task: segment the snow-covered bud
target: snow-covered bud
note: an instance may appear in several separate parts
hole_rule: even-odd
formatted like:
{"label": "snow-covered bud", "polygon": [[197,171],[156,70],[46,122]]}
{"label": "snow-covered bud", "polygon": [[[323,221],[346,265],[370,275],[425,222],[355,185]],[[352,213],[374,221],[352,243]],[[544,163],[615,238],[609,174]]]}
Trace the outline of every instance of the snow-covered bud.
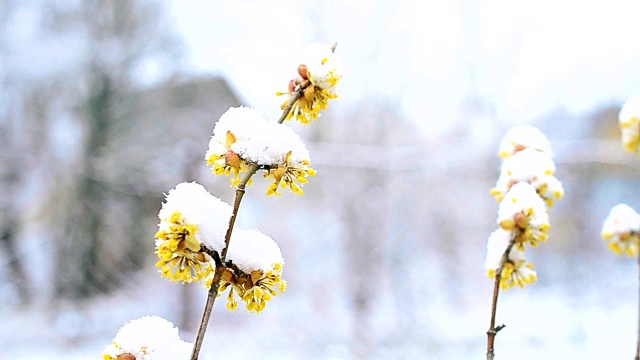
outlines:
{"label": "snow-covered bud", "polygon": [[188,360],[190,356],[191,344],[185,342],[180,339],[177,328],[170,322],[158,316],[147,316],[131,321],[124,325],[117,333],[111,344],[104,349],[101,355],[103,360]]}
{"label": "snow-covered bud", "polygon": [[491,189],[491,194],[494,195],[497,201],[501,201],[505,195],[514,184],[521,182],[526,182],[534,186],[538,194],[551,206],[554,199],[561,199],[564,195],[564,190],[561,183],[554,175],[556,167],[552,159],[546,153],[529,148],[517,152],[517,153],[505,159],[501,167],[501,171],[495,187]]}
{"label": "snow-covered bud", "polygon": [[485,263],[485,268],[489,277],[493,279],[496,275],[497,270],[502,267],[500,282],[500,288],[507,289],[516,286],[522,287],[528,284],[534,283],[537,279],[537,275],[532,265],[525,260],[523,251],[519,250],[516,246],[512,247],[504,263],[504,255],[514,234],[510,231],[499,229],[490,234],[487,244],[487,253]]}
{"label": "snow-covered bud", "polygon": [[640,94],[636,94],[627,100],[621,109],[619,116],[619,125],[621,132],[622,144],[625,149],[630,152],[638,152],[640,145]]}
{"label": "snow-covered bud", "polygon": [[525,182],[521,182],[513,185],[499,206],[497,222],[502,230],[514,232],[516,244],[519,249],[523,250],[525,242],[535,246],[539,242],[544,242],[547,237],[547,231],[550,226],[546,207],[543,201],[537,194],[533,186]]}
{"label": "snow-covered bud", "polygon": [[546,136],[541,131],[535,127],[530,125],[521,125],[509,129],[501,141],[499,148],[499,156],[502,158],[506,158],[513,155],[519,151],[527,149],[533,149],[544,153],[551,157],[553,156],[550,143]]}
{"label": "snow-covered bud", "polygon": [[612,208],[602,227],[601,235],[608,243],[608,248],[618,255],[624,253],[629,256],[637,256],[640,245],[640,215],[632,208],[626,204],[619,204]]}

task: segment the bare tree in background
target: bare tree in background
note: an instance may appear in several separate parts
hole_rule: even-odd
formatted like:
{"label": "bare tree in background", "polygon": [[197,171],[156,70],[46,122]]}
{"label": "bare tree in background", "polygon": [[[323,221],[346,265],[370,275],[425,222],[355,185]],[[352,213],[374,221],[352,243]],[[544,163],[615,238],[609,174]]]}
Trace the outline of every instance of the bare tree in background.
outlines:
{"label": "bare tree in background", "polygon": [[87,0],[75,5],[56,7],[49,26],[61,32],[72,31],[77,34],[79,27],[87,37],[81,47],[80,69],[72,75],[77,89],[71,101],[84,130],[81,152],[74,174],[67,178],[70,186],[64,186],[70,193],[63,209],[67,217],[63,222],[66,230],[59,235],[56,286],[55,292],[59,297],[84,298],[96,292],[110,291],[127,274],[141,266],[144,235],[140,226],[148,216],[149,210],[144,204],[142,193],[131,187],[128,179],[113,178],[118,172],[108,160],[113,143],[132,128],[140,115],[132,111],[128,99],[136,91],[136,73],[150,60],[171,57],[171,39],[165,31],[166,24],[162,22],[161,9],[156,3],[126,0],[112,1],[95,1]]}
{"label": "bare tree in background", "polygon": [[[3,90],[0,105],[0,193],[4,194],[0,198],[0,245],[3,255],[2,262],[6,262],[9,272],[6,279],[14,286],[20,304],[27,305],[32,301],[33,293],[25,268],[29,257],[20,251],[19,234],[24,217],[25,207],[24,193],[29,190],[24,185],[32,174],[47,142],[46,125],[46,113],[48,109],[49,101],[48,95],[38,90],[25,91],[26,86],[20,76],[21,72],[12,67],[13,63],[11,43],[11,22],[20,5],[13,1],[4,1],[0,6],[0,83]],[[31,99],[27,107],[21,107],[24,98]]]}

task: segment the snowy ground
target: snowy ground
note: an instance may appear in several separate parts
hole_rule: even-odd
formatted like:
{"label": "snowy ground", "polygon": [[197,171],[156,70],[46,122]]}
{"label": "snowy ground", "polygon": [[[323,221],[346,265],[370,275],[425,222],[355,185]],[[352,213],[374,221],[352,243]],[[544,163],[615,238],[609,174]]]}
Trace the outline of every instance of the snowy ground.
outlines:
{"label": "snowy ground", "polygon": [[[574,296],[565,289],[535,286],[522,290],[511,290],[501,294],[498,313],[498,324],[505,322],[507,326],[496,338],[496,359],[578,359],[631,358],[634,351],[637,317],[636,291],[633,283],[635,279],[630,273],[627,279],[608,290],[588,289]],[[254,359],[258,353],[263,359],[352,359],[348,307],[346,303],[329,299],[331,308],[318,307],[302,298],[295,290],[291,289],[273,300],[263,315],[255,316],[243,312],[227,313],[220,302],[216,307],[201,358]],[[110,341],[118,327],[128,320],[147,314],[156,314],[170,319],[175,318],[177,301],[172,285],[161,281],[150,281],[143,287],[133,287],[117,295],[94,302],[80,310],[64,306],[57,317],[43,307],[18,310],[5,309],[0,335],[3,358],[30,360],[43,359],[97,359],[100,352]],[[381,299],[371,320],[370,359],[472,359],[483,358],[488,320],[491,285],[487,280],[484,291],[454,304],[445,298],[426,299],[413,314],[415,318],[407,332],[398,330],[397,310],[388,299]],[[192,341],[194,333],[180,332],[183,339]]]}

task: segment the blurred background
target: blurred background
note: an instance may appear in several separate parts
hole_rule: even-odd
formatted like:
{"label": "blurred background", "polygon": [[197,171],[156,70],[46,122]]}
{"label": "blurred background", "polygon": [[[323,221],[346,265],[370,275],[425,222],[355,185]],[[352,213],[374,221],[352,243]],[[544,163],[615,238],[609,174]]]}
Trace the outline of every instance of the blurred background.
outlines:
{"label": "blurred background", "polygon": [[484,359],[493,283],[483,269],[487,236],[494,230],[498,205],[488,193],[498,177],[497,146],[506,129],[524,122],[538,127],[549,136],[566,197],[550,210],[551,228],[548,242],[526,253],[539,275],[536,285],[500,293],[497,322],[507,324],[496,340],[497,359],[539,359],[632,358],[637,334],[638,274],[636,260],[614,257],[598,234],[610,207],[623,201],[640,211],[640,160],[621,148],[616,118],[622,102],[639,88],[640,70],[636,1],[581,2],[544,0],[532,2],[462,0],[445,2],[383,1],[298,1],[3,0],[0,4],[0,340],[3,357],[18,359],[95,359],[126,321],[156,313],[180,326],[182,339],[192,342],[207,292],[197,284],[181,286],[161,279],[155,267],[153,235],[164,194],[180,182],[196,180],[229,203],[234,195],[227,178],[211,176],[203,158],[215,122],[229,106],[250,105],[275,120],[282,99],[275,96],[296,73],[299,51],[313,42],[338,43],[337,52],[346,66],[339,94],[320,119],[309,126],[289,123],[304,139],[318,173],[305,188],[305,196],[264,197],[267,182],[256,178],[240,208],[239,225],[259,229],[279,242],[286,262],[287,291],[269,303],[264,314],[228,313],[221,301],[215,307],[201,359]]}

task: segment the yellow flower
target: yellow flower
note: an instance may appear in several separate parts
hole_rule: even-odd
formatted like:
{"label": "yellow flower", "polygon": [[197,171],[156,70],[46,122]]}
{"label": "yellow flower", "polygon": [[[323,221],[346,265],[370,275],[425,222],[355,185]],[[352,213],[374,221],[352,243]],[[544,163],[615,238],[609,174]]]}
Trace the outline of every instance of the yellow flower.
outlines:
{"label": "yellow flower", "polygon": [[156,240],[156,254],[160,260],[155,265],[161,268],[161,275],[173,281],[191,282],[205,278],[212,270],[209,256],[200,251],[201,247],[199,242],[195,236],[198,230],[198,225],[190,224],[184,219],[179,211],[174,211],[168,219],[161,219],[161,229],[155,234]]}
{"label": "yellow flower", "polygon": [[502,267],[500,282],[501,289],[507,289],[516,285],[520,287],[535,282],[536,278],[536,274],[531,264],[526,262],[523,251],[524,247],[520,249],[515,242],[505,258],[505,254],[515,234],[509,230],[499,229],[491,234],[487,243],[487,255],[485,261],[485,268],[489,277],[495,280],[496,271]]}
{"label": "yellow flower", "polygon": [[535,247],[538,242],[544,242],[547,238],[547,230],[550,228],[548,216],[544,201],[538,196],[534,187],[526,182],[521,182],[512,186],[500,204],[498,214],[497,223],[502,230],[512,232],[515,239],[516,248],[523,250],[526,242]]}
{"label": "yellow flower", "polygon": [[[284,164],[278,165],[276,168],[267,170],[264,174],[264,178],[273,178],[274,182],[267,188],[267,195],[283,195],[277,191],[279,186],[284,189],[284,188],[289,187],[290,191],[298,194],[303,195],[302,185],[308,183],[306,176],[314,176],[317,172],[313,169],[308,167],[309,163],[306,159],[297,164],[300,167],[295,167],[291,165],[291,150],[286,155]],[[299,187],[296,183],[296,180],[300,185]]]}
{"label": "yellow flower", "polygon": [[625,254],[630,257],[637,256],[640,249],[640,215],[632,208],[625,204],[620,204],[613,207],[603,225],[601,236],[607,241],[609,249],[618,255]]}
{"label": "yellow flower", "polygon": [[320,111],[325,110],[328,104],[328,100],[337,98],[335,91],[335,87],[341,78],[340,67],[339,61],[336,60],[334,54],[335,47],[331,47],[319,44],[315,44],[309,47],[304,55],[304,59],[298,68],[299,78],[292,80],[289,84],[287,93],[278,92],[277,95],[286,95],[286,99],[281,106],[283,110],[291,100],[293,94],[304,81],[308,80],[310,84],[304,91],[302,95],[294,104],[286,119],[294,118],[303,124],[307,124],[320,116]]}
{"label": "yellow flower", "polygon": [[636,94],[628,99],[623,106],[619,114],[619,125],[621,132],[621,137],[623,148],[630,152],[638,152],[640,145],[640,94]]}
{"label": "yellow flower", "polygon": [[[537,274],[533,269],[533,265],[527,262],[523,259],[519,259],[517,260],[510,260],[504,264],[501,275],[500,284],[501,289],[505,290],[515,286],[522,288],[526,285],[534,283],[537,279]],[[490,278],[494,279],[496,275],[496,269],[488,269],[487,274]]]}
{"label": "yellow flower", "polygon": [[230,148],[236,142],[236,138],[231,131],[226,131],[226,143],[224,144],[217,142],[213,139],[209,146],[209,149],[205,157],[206,162],[212,169],[212,173],[216,175],[220,175],[224,174],[226,176],[232,175],[230,182],[232,186],[237,186],[241,180],[239,176],[240,172],[246,172],[248,168],[247,162],[243,159]]}
{"label": "yellow flower", "polygon": [[[293,118],[305,125],[320,117],[320,111],[327,109],[328,100],[338,98],[337,94],[331,93],[327,90],[313,84],[313,83],[304,90],[303,94],[294,104],[291,110],[287,116],[286,120]],[[278,93],[278,95],[287,95],[280,108],[284,110],[286,106],[291,100],[293,92],[287,93]]]}
{"label": "yellow flower", "polygon": [[226,307],[233,312],[238,306],[236,297],[241,299],[245,304],[246,309],[250,312],[255,313],[259,313],[263,311],[267,302],[279,292],[285,291],[286,287],[286,282],[281,278],[282,268],[282,264],[273,264],[272,269],[266,272],[259,270],[255,270],[248,274],[238,270],[225,269],[221,277],[220,284],[218,291],[218,297],[229,288]]}

